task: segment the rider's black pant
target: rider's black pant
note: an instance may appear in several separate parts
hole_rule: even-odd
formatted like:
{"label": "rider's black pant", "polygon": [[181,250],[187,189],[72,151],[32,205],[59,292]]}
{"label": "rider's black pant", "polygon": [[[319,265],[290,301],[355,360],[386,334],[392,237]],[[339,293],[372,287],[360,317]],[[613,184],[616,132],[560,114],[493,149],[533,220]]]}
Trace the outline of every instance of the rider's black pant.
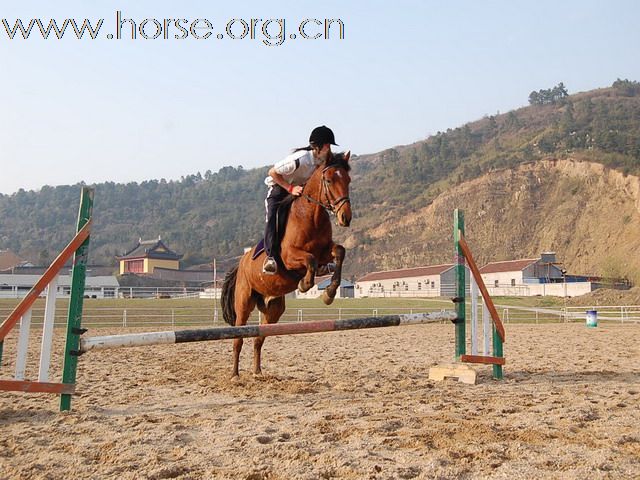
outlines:
{"label": "rider's black pant", "polygon": [[[277,217],[276,213],[279,203],[288,196],[288,192],[277,184],[269,189],[265,202],[266,212],[266,221],[264,237],[264,242],[266,255],[270,257],[274,257],[274,245],[276,234],[276,227]],[[276,246],[275,252],[279,251],[279,245]]]}

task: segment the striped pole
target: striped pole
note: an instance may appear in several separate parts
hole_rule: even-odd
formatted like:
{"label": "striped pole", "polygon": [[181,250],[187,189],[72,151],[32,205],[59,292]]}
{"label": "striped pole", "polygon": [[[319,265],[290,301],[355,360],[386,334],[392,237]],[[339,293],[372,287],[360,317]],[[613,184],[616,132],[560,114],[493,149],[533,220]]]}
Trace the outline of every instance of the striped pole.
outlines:
{"label": "striped pole", "polygon": [[386,327],[423,324],[445,321],[455,321],[457,317],[456,313],[452,311],[393,315],[349,319],[277,324],[251,325],[205,329],[145,333],[92,337],[81,339],[80,344],[80,354],[93,350],[138,346],[194,342],[280,335],[287,335]]}

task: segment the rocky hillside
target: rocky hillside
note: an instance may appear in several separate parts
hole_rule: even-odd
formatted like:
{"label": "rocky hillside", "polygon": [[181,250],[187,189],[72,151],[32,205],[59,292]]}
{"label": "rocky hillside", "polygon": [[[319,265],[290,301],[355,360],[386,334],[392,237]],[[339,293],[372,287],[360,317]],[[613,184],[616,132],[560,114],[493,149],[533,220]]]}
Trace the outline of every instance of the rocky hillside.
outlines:
{"label": "rocky hillside", "polygon": [[361,233],[357,228],[343,239],[349,248],[349,263],[357,265],[354,270],[362,269],[361,265],[373,265],[381,269],[452,261],[452,213],[455,208],[464,209],[467,235],[479,263],[508,259],[534,257],[543,251],[556,251],[570,273],[585,274],[599,274],[612,277],[625,276],[639,281],[640,262],[640,178],[624,174],[602,165],[573,156],[564,160],[546,159],[521,165],[515,169],[506,169],[488,173],[454,187],[436,197],[433,202],[399,217],[386,217],[384,221],[366,231],[367,242],[362,244],[356,240]]}

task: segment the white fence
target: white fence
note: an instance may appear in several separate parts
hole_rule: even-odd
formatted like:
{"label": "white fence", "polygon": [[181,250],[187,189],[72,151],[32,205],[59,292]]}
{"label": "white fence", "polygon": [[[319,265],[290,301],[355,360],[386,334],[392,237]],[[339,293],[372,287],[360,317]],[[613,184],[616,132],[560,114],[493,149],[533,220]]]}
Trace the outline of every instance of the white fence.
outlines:
{"label": "white fence", "polygon": [[[166,326],[177,327],[190,325],[195,326],[223,326],[222,309],[210,307],[172,307],[167,305],[155,307],[135,307],[131,308],[117,307],[93,307],[85,306],[83,313],[82,326],[95,328],[108,327],[155,327]],[[359,318],[361,317],[407,313],[422,313],[446,310],[452,310],[452,308],[425,307],[423,308],[316,308],[290,309],[285,312],[281,318],[281,322],[297,322],[317,320]],[[66,309],[61,307],[56,310],[54,322],[55,327],[64,327],[66,323]],[[33,308],[32,325],[41,325],[43,320],[44,308]],[[260,316],[258,310],[254,310],[248,323],[258,323]],[[12,309],[0,309],[0,318],[6,317]]]}
{"label": "white fence", "polygon": [[[190,298],[212,298],[215,293],[205,293],[204,288],[180,287],[97,287],[85,286],[85,298]],[[31,286],[4,286],[0,288],[0,298],[13,299],[23,298],[30,291]],[[70,295],[70,286],[58,286],[57,298],[68,298]],[[39,295],[44,298],[45,293]]]}
{"label": "white fence", "polygon": [[[96,287],[86,286],[85,291],[85,298],[200,298],[207,299],[220,298],[220,288],[174,287]],[[491,296],[516,296],[520,297],[535,296],[542,296],[575,297],[592,291],[596,285],[588,282],[580,283],[529,284],[507,285],[487,285],[487,290]],[[358,298],[420,298],[451,297],[456,295],[455,284],[442,284],[438,288],[406,289],[403,285],[393,289],[386,289],[379,287],[373,287],[366,291],[356,288],[354,295]],[[15,299],[24,297],[30,291],[30,286],[0,286],[0,298]],[[70,294],[70,286],[59,286],[57,297],[62,298],[68,298]],[[466,294],[470,293],[468,285]]]}
{"label": "white fence", "polygon": [[[167,303],[152,307],[93,307],[85,305],[83,316],[83,326],[95,328],[104,327],[167,327],[196,326],[207,327],[224,325],[221,308],[207,307],[180,307]],[[516,323],[547,323],[586,322],[586,310],[597,310],[598,322],[640,323],[640,306],[611,306],[552,308],[517,307],[505,305],[496,305],[497,311],[505,324]],[[282,317],[282,322],[296,322],[316,320],[357,318],[361,317],[405,313],[418,313],[448,310],[452,310],[454,306],[432,305],[422,307],[406,308],[314,308],[288,309]],[[66,309],[62,306],[55,311],[55,327],[63,327],[66,323]],[[33,325],[42,325],[44,308],[34,307],[32,321]],[[11,312],[11,308],[0,308],[0,318],[4,318]],[[255,310],[250,319],[251,324],[259,321],[259,312]],[[467,318],[471,318],[470,312],[471,306],[469,301]]]}
{"label": "white fence", "polygon": [[586,322],[586,310],[596,310],[598,321],[605,322],[634,323],[640,323],[640,306],[601,306],[587,307],[583,306],[577,307],[542,308],[524,307],[517,307],[501,305],[497,305],[498,311],[504,323],[533,323]]}
{"label": "white fence", "polygon": [[535,308],[519,307],[500,305],[495,305],[500,317],[505,324],[514,323],[558,323],[565,322],[566,317],[562,309]]}
{"label": "white fence", "polygon": [[[213,325],[217,320],[222,321],[222,315],[219,308],[217,312],[211,307],[176,307],[172,308],[168,306],[127,308],[119,307],[91,307],[84,305],[82,323],[85,327],[121,327],[194,325],[209,326]],[[58,307],[55,312],[54,323],[55,327],[64,327],[67,322],[67,311],[65,307]],[[42,323],[44,308],[33,307],[32,324],[37,325]],[[7,317],[12,309],[0,309],[0,318]]]}
{"label": "white fence", "polygon": [[598,321],[610,321],[624,323],[640,323],[640,306],[593,306],[591,307],[566,307],[565,317],[568,321],[585,320],[585,315],[587,310],[596,310]]}

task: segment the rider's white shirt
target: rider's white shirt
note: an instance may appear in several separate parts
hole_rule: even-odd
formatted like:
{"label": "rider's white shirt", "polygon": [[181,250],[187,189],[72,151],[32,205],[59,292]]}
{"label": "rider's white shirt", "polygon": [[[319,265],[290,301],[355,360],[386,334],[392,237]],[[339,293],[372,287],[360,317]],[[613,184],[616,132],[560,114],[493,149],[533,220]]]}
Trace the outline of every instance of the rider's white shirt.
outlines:
{"label": "rider's white shirt", "polygon": [[[274,165],[275,171],[279,174],[290,184],[300,186],[304,185],[309,179],[315,170],[318,164],[312,152],[313,151],[300,150],[289,155]],[[275,185],[274,179],[270,176],[265,177],[265,184],[271,187]]]}

